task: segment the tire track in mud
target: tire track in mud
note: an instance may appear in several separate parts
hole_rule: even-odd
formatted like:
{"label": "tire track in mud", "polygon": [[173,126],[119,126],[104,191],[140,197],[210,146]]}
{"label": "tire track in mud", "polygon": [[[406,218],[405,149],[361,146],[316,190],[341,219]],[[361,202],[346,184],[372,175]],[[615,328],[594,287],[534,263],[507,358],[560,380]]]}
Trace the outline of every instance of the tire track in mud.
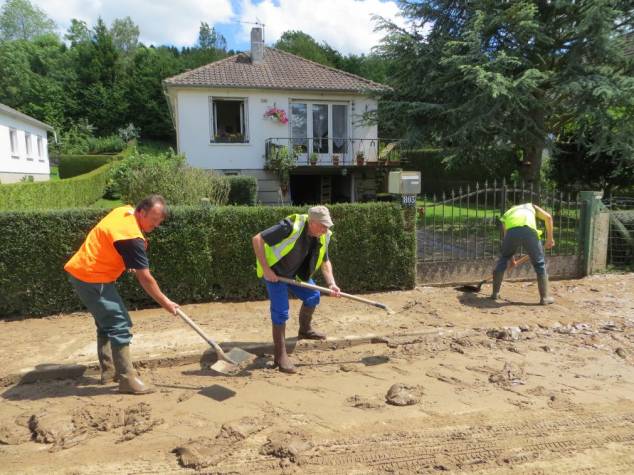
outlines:
{"label": "tire track in mud", "polygon": [[[625,447],[634,447],[634,413],[623,413],[616,415],[566,415],[552,414],[548,421],[520,421],[516,424],[491,422],[486,425],[474,425],[474,421],[465,421],[468,425],[460,424],[460,418],[456,418],[457,426],[411,432],[400,431],[365,437],[316,441],[314,449],[302,456],[299,464],[306,473],[349,473],[359,471],[369,473],[396,471],[403,473],[433,473],[444,470],[470,472],[488,471],[512,467],[514,472],[535,474],[544,473],[541,469],[529,468],[524,472],[522,466],[545,462],[568,465],[570,456],[589,450],[604,449],[609,444],[619,444]],[[280,471],[279,460],[263,458],[253,454],[244,458],[240,464],[232,463],[215,468],[224,471],[270,473]],[[604,464],[594,467],[582,466],[589,473],[634,473],[634,457],[629,461],[610,459],[608,467]],[[574,466],[570,466],[569,473],[579,473]]]}

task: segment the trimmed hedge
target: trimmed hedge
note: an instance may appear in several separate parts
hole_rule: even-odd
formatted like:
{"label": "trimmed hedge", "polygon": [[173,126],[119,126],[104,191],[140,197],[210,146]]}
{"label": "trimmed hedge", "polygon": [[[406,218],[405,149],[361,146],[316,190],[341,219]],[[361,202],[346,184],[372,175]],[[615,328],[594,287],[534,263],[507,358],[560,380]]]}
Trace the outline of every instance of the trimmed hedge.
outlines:
{"label": "trimmed hedge", "polygon": [[111,155],[62,155],[59,160],[59,175],[60,179],[67,179],[87,173],[100,167],[112,161],[114,157]]}
{"label": "trimmed hedge", "polygon": [[87,206],[93,203],[103,196],[107,181],[110,164],[106,164],[95,170],[86,174],[64,180],[54,181],[19,183],[0,185],[0,211],[13,210],[55,209]]}
{"label": "trimmed hedge", "polygon": [[[291,213],[305,212],[305,208],[228,206],[224,207],[174,207],[169,219],[150,235],[149,255],[153,274],[168,297],[181,303],[227,300],[257,299],[266,298],[264,286],[255,276],[255,259],[251,245],[251,237]],[[0,316],[21,315],[43,315],[80,309],[81,305],[67,280],[62,265],[78,249],[90,229],[107,211],[83,209],[41,212],[14,212],[0,213],[0,275]],[[405,231],[403,216],[400,207],[385,203],[332,205],[331,210],[335,225],[330,254],[338,284],[347,292],[355,292],[410,288],[415,285],[415,233]],[[156,305],[142,290],[132,275],[126,274],[119,280],[119,288],[130,309]]]}
{"label": "trimmed hedge", "polygon": [[237,205],[243,205],[254,206],[257,201],[257,179],[252,176],[228,176],[225,178],[229,181],[230,187],[229,197],[228,200],[228,204]]}

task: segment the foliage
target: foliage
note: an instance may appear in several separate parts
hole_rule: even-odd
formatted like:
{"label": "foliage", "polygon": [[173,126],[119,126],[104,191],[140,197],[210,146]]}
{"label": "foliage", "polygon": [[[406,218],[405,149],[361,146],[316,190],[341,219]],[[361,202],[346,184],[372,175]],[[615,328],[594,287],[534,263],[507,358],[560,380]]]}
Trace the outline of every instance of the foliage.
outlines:
{"label": "foliage", "polygon": [[258,187],[256,178],[252,176],[246,176],[242,175],[240,176],[226,176],[225,179],[229,182],[230,188],[229,195],[227,203],[233,205],[245,205],[252,206],[256,205]]}
{"label": "foliage", "polygon": [[297,154],[295,150],[287,146],[281,146],[272,148],[265,164],[266,169],[274,172],[280,182],[282,189],[287,189],[290,181],[290,172],[297,164]]}
{"label": "foliage", "polygon": [[118,135],[123,141],[128,142],[132,140],[138,139],[140,135],[140,130],[134,124],[130,122],[127,126],[122,128],[118,129]]}
{"label": "foliage", "polygon": [[214,27],[210,27],[208,23],[202,21],[199,30],[198,44],[201,49],[213,49],[221,51],[226,51],[226,40],[222,34],[217,33]]}
{"label": "foliage", "polygon": [[94,202],[104,194],[110,165],[106,164],[88,173],[64,180],[0,185],[0,210],[21,210],[67,208],[86,206]]}
{"label": "foliage", "polygon": [[35,6],[28,0],[6,0],[0,11],[0,40],[30,40],[42,35],[55,34],[56,25],[39,7]]}
{"label": "foliage", "polygon": [[66,179],[85,174],[102,166],[113,161],[113,156],[91,155],[60,155],[58,174],[61,179]]}
{"label": "foliage", "polygon": [[104,137],[90,137],[87,142],[89,155],[90,154],[115,153],[120,152],[125,148],[126,144],[117,134]]}
{"label": "foliage", "polygon": [[[634,13],[628,1],[594,2],[539,2],[533,0],[511,2],[427,0],[420,2],[401,2],[400,9],[408,24],[405,29],[386,20],[380,23],[386,34],[378,52],[395,66],[390,82],[393,90],[385,94],[386,104],[385,111],[394,130],[404,130],[412,141],[421,144],[433,144],[452,152],[452,156],[485,157],[491,148],[504,149],[516,154],[521,175],[529,181],[538,178],[543,151],[551,136],[556,136],[581,118],[588,123],[607,124],[613,108],[631,108],[634,95],[634,82],[631,78],[631,68],[623,54],[622,35],[632,24]],[[610,146],[614,132],[610,127],[598,127],[594,142],[597,149]],[[623,133],[619,139],[631,142],[634,138]],[[585,127],[576,127],[581,138]]]}
{"label": "foliage", "polygon": [[[305,212],[305,208],[247,207],[198,207],[173,207],[169,220],[148,236],[151,243],[148,249],[152,272],[165,294],[181,304],[222,299],[235,300],[265,298],[264,286],[256,277],[251,237],[291,213]],[[43,315],[80,309],[81,305],[64,275],[63,265],[80,246],[87,233],[107,211],[82,209],[47,212],[24,212],[0,213],[0,228],[7,231],[0,235],[0,315]],[[329,254],[333,262],[338,284],[347,291],[355,292],[411,288],[415,285],[415,239],[413,233],[404,231],[404,223],[400,207],[385,204],[332,205],[331,210],[335,226]],[[130,275],[126,275],[119,280],[119,290],[130,308],[156,306]]]}

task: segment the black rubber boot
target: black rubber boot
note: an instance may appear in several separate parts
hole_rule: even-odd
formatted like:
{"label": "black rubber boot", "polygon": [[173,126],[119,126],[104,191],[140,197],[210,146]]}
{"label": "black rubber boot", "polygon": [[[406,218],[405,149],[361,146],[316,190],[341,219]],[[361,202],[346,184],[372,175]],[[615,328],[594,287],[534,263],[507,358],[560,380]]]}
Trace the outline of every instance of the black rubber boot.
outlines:
{"label": "black rubber boot", "polygon": [[495,300],[499,299],[499,294],[503,280],[504,274],[504,272],[493,272],[492,290],[491,299]]}
{"label": "black rubber boot", "polygon": [[107,336],[97,335],[97,351],[100,367],[101,374],[100,379],[100,384],[106,384],[118,381],[117,379],[112,354],[109,338]]}
{"label": "black rubber boot", "polygon": [[548,275],[546,273],[537,276],[538,287],[540,296],[540,305],[549,305],[555,302],[554,298],[549,296],[549,284]]}
{"label": "black rubber boot", "polygon": [[314,330],[311,325],[312,318],[316,307],[308,307],[302,304],[299,314],[299,325],[298,340],[304,339],[317,340],[325,340],[326,336],[324,333]]}
{"label": "black rubber boot", "polygon": [[138,395],[147,394],[155,392],[154,388],[146,384],[141,380],[133,366],[132,361],[130,356],[129,345],[117,346],[112,344],[112,350],[113,358],[119,382],[119,392],[129,394],[134,394]]}
{"label": "black rubber boot", "polygon": [[285,324],[279,325],[272,324],[272,331],[274,346],[274,363],[278,366],[279,371],[290,374],[296,373],[296,368],[290,360],[287,354],[285,343]]}

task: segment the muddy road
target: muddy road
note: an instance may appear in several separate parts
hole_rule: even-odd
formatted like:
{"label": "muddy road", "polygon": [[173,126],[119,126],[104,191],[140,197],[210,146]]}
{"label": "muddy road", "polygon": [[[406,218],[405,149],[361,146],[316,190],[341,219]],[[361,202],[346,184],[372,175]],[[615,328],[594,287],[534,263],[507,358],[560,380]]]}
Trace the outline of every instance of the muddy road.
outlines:
{"label": "muddy road", "polygon": [[[300,371],[296,376],[283,375],[271,367],[270,356],[262,356],[237,376],[218,375],[195,364],[141,369],[142,376],[155,384],[158,392],[145,396],[118,395],[113,385],[100,386],[94,376],[0,387],[0,473],[125,474],[129,473],[353,473],[449,473],[593,474],[634,473],[634,274],[597,276],[577,281],[560,281],[553,284],[558,303],[547,308],[534,305],[537,289],[530,283],[504,284],[504,301],[496,305],[477,294],[464,294],[451,288],[425,288],[373,296],[399,311],[391,320],[363,320],[364,309],[342,302],[323,302],[319,317],[331,337],[367,331],[377,335],[372,342],[333,348],[326,344],[318,348],[298,345],[292,356]],[[34,333],[44,332],[45,321],[2,324],[4,345],[23,323]],[[261,311],[267,303],[230,304],[235,313]],[[199,316],[227,303],[196,307]],[[144,339],[151,338],[150,324],[142,317],[139,327],[147,326]],[[72,324],[61,315],[58,329],[70,328]],[[265,319],[248,331],[266,331]]]}

